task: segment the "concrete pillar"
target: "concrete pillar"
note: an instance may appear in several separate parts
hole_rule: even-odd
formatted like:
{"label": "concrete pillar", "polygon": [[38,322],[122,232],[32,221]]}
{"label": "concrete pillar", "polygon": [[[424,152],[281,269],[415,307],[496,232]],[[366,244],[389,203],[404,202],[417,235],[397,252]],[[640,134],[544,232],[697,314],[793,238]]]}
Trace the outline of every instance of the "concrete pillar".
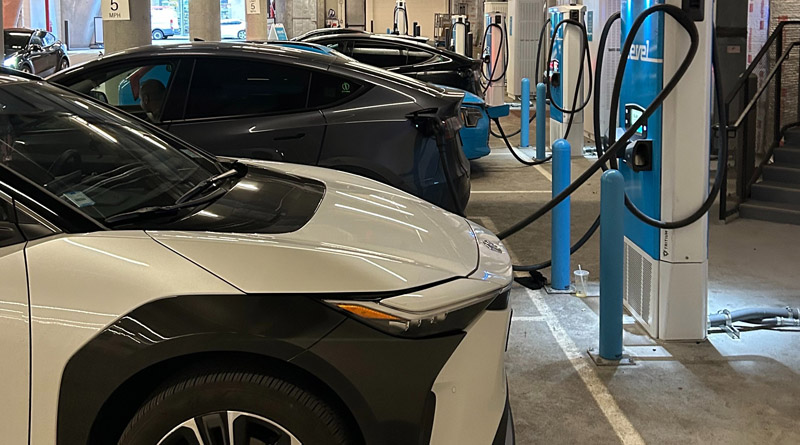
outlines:
{"label": "concrete pillar", "polygon": [[249,13],[248,7],[251,1],[247,0],[244,5],[246,11],[245,15],[247,40],[266,41],[268,36],[268,27],[269,9],[268,0],[257,0],[259,4],[259,13]]}
{"label": "concrete pillar", "polygon": [[130,15],[130,20],[103,20],[103,41],[105,50],[105,54],[109,54],[138,46],[149,45],[152,43],[150,2],[140,1],[129,1]]}
{"label": "concrete pillar", "polygon": [[[1,2],[0,4],[0,23],[3,23],[3,12],[4,6]],[[0,33],[0,47],[3,47],[4,45],[4,33]]]}
{"label": "concrete pillar", "polygon": [[220,16],[220,0],[191,0],[189,3],[189,28],[190,40],[199,39],[206,41],[221,41]]}

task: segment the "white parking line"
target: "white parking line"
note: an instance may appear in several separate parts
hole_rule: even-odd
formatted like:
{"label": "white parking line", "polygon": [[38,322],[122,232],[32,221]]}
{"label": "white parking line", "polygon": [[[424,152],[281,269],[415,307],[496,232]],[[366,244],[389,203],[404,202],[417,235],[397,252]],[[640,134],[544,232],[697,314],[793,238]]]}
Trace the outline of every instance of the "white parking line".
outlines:
{"label": "white parking line", "polygon": [[552,175],[545,169],[540,165],[535,165],[534,168],[542,174],[548,181],[552,182]]}
{"label": "white parking line", "polygon": [[619,438],[623,444],[645,444],[644,440],[619,407],[611,394],[595,372],[593,364],[588,357],[583,355],[561,324],[546,302],[542,299],[540,294],[526,289],[529,297],[549,328],[562,351],[567,357],[573,367],[580,377]]}
{"label": "white parking line", "polygon": [[471,193],[474,194],[549,194],[553,192],[549,190],[544,191],[542,190],[520,190],[506,191],[484,190],[472,190]]}
{"label": "white parking line", "polygon": [[534,322],[545,321],[545,318],[542,316],[513,316],[511,321],[530,322]]}

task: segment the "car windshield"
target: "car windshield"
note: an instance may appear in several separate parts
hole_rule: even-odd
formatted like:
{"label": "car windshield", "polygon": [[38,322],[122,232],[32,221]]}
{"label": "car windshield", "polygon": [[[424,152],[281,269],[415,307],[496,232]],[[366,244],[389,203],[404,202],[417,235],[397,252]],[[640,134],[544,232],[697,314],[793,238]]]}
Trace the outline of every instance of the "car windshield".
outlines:
{"label": "car windshield", "polygon": [[[0,165],[14,171],[101,222],[110,216],[146,207],[172,205],[185,193],[204,180],[223,171],[222,167],[195,150],[162,137],[155,131],[137,120],[112,111],[92,101],[43,82],[11,82],[0,85]],[[15,78],[0,76],[0,82]],[[0,167],[0,180],[4,171]]]}
{"label": "car windshield", "polygon": [[4,31],[4,45],[6,49],[19,50],[25,47],[28,43],[30,39],[32,33],[29,31]]}

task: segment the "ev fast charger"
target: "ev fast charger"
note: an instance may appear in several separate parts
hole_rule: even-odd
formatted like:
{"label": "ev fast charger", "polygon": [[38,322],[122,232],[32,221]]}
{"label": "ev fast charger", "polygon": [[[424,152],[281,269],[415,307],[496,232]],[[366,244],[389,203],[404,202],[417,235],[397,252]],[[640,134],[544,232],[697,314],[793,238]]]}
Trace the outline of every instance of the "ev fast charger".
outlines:
{"label": "ev fast charger", "polygon": [[[702,205],[708,193],[709,183],[708,175],[711,104],[711,33],[712,1],[705,1],[704,21],[695,22],[699,32],[698,52],[685,76],[661,107],[637,131],[628,148],[639,142],[645,149],[639,155],[620,160],[620,170],[624,176],[626,193],[634,204],[646,214],[654,218],[671,221],[686,217]],[[624,267],[624,300],[626,306],[652,337],[667,340],[705,340],[707,328],[708,224],[707,215],[687,227],[671,230],[660,229],[647,225],[626,210],[624,218],[625,236]],[[618,135],[630,127],[673,75],[685,56],[690,40],[684,29],[671,18],[658,13],[648,17],[639,31],[629,54],[621,90]],[[633,22],[642,11],[655,4],[663,4],[665,0],[621,0],[621,46],[627,37]],[[682,0],[666,0],[670,4],[681,7]]]}
{"label": "ev fast charger", "polygon": [[[584,61],[582,50],[583,33],[576,25],[566,24],[558,28],[552,51],[552,60],[549,55],[547,71],[550,84],[551,100],[562,109],[569,110],[580,106],[584,101],[583,84],[588,77],[588,71],[584,71],[583,82],[578,82],[579,71]],[[556,140],[564,138],[570,143],[571,155],[575,157],[583,155],[584,137],[584,123],[583,110],[569,115],[550,105],[550,147]],[[548,12],[551,20],[548,42],[558,24],[565,19],[573,19],[585,24],[586,5],[561,5],[549,8]],[[573,105],[577,88],[578,101]],[[570,117],[572,121],[571,128],[569,125]]]}

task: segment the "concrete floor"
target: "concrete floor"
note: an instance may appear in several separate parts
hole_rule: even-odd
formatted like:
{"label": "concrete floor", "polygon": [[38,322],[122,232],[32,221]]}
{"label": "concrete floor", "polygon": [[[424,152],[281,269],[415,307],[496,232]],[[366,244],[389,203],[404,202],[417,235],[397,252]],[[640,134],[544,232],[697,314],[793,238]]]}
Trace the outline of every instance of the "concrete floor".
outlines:
{"label": "concrete floor", "polygon": [[[696,343],[661,342],[652,340],[626,316],[624,344],[638,364],[628,367],[596,367],[585,352],[598,344],[598,297],[579,298],[569,295],[549,295],[515,285],[511,293],[514,312],[507,361],[510,392],[519,444],[558,443],[649,443],[660,444],[715,443],[748,444],[753,443],[800,444],[800,330],[746,330],[739,341],[719,332],[710,333],[707,341]],[[795,275],[800,264],[800,227],[740,219],[723,225],[711,218],[708,312],[757,306],[800,306],[800,296]],[[473,189],[467,215],[493,230],[503,230],[550,199],[549,165],[540,168],[520,166],[507,152],[501,141],[492,138],[493,154],[472,163]],[[538,262],[549,258],[549,217],[505,241],[517,263]],[[596,217],[599,207],[599,175],[572,196],[573,242],[577,239]],[[571,259],[574,270],[580,263],[596,281],[599,268],[598,235]],[[585,159],[573,160],[573,177],[591,163]],[[505,131],[512,132],[519,117],[505,119]],[[595,282],[591,294],[597,295]]]}

